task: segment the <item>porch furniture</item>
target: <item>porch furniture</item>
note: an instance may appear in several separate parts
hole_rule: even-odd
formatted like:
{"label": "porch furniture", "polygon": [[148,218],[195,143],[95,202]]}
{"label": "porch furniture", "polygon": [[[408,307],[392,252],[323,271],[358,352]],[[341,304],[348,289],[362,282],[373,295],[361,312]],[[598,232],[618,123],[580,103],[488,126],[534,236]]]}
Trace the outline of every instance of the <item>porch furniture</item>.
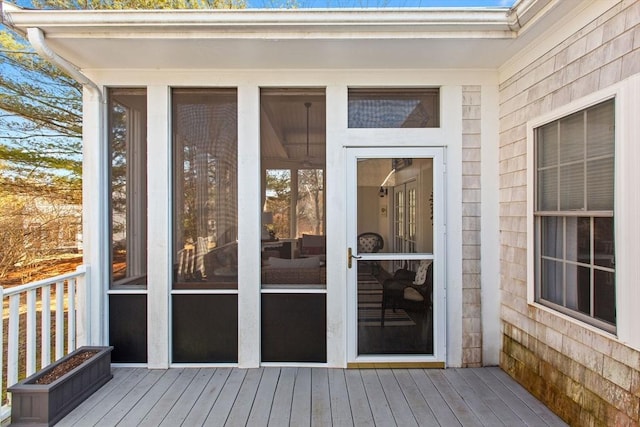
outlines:
{"label": "porch furniture", "polygon": [[261,278],[263,285],[270,284],[285,284],[289,285],[300,284],[326,284],[326,269],[324,264],[317,255],[313,257],[290,259],[286,259],[270,257],[267,261],[267,265],[262,267]]}
{"label": "porch furniture", "polygon": [[300,249],[299,253],[301,257],[318,255],[321,256],[325,256],[326,252],[326,235],[317,235],[303,234],[300,240]]}
{"label": "porch furniture", "polygon": [[[358,235],[358,253],[376,253],[384,248],[384,241],[383,237],[379,234],[374,232],[365,232]],[[369,265],[372,274],[377,275],[379,271],[379,264],[375,261],[364,261],[361,265]]]}
{"label": "porch furniture", "polygon": [[381,326],[384,326],[386,308],[390,304],[393,311],[395,312],[396,308],[402,308],[408,311],[419,311],[428,314],[432,307],[433,277],[433,262],[426,260],[421,260],[416,272],[403,268],[399,269],[395,272],[393,277],[385,280],[382,285],[383,289],[381,313]]}

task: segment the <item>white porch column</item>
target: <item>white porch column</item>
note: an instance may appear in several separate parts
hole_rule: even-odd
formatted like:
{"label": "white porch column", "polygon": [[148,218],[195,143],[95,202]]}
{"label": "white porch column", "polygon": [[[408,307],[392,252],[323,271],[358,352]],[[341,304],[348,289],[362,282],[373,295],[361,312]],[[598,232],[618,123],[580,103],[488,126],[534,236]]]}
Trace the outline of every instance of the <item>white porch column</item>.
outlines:
{"label": "white porch column", "polygon": [[260,264],[261,209],[260,202],[261,181],[260,164],[260,94],[258,86],[240,86],[238,92],[238,203],[238,366],[242,368],[258,367],[260,363],[261,337],[260,327],[261,321]]}
{"label": "white porch column", "polygon": [[326,206],[331,207],[326,210],[326,228],[327,242],[332,242],[332,248],[338,248],[335,252],[328,251],[326,255],[327,259],[327,292],[326,296],[327,318],[327,366],[345,368],[347,361],[347,316],[346,259],[347,238],[345,233],[346,227],[346,211],[344,191],[346,179],[345,172],[345,153],[343,144],[346,139],[347,119],[347,86],[328,86],[326,90],[326,143],[327,147],[326,168]]}
{"label": "white porch column", "polygon": [[107,345],[106,305],[106,290],[109,278],[108,248],[110,247],[107,218],[108,200],[107,153],[104,126],[106,119],[104,104],[102,104],[98,93],[94,90],[85,88],[83,92],[83,222],[82,231],[83,263],[89,266],[86,281],[87,287],[78,295],[79,331],[77,338],[78,345]]}
{"label": "white porch column", "polygon": [[497,86],[489,85],[483,85],[481,95],[482,104],[481,117],[481,139],[482,145],[481,158],[481,293],[483,348],[482,362],[486,366],[498,365],[499,361],[499,354],[501,346],[500,321],[500,262],[498,254],[500,253],[499,228],[499,167],[499,116],[498,112],[499,98],[499,91]]}
{"label": "white porch column", "polygon": [[165,369],[169,367],[170,317],[171,262],[171,245],[172,241],[171,226],[172,199],[171,182],[171,143],[169,123],[170,111],[169,87],[163,85],[147,87],[148,116],[147,125],[148,144],[147,157],[147,229],[148,233],[147,266],[147,309],[148,367],[152,369]]}

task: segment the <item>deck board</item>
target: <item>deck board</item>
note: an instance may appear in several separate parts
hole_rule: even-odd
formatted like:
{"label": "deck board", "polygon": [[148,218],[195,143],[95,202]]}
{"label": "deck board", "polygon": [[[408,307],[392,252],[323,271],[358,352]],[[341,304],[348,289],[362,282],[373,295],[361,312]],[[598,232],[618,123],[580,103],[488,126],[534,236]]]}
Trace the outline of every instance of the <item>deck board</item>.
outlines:
{"label": "deck board", "polygon": [[219,368],[152,370],[142,368],[113,368],[114,378],[61,421],[57,426],[204,426],[249,426],[253,427],[308,426],[485,426],[489,425],[524,426],[566,426],[557,416],[498,368],[449,369],[443,370],[415,369],[372,369],[354,370],[302,367],[266,367],[255,369]]}

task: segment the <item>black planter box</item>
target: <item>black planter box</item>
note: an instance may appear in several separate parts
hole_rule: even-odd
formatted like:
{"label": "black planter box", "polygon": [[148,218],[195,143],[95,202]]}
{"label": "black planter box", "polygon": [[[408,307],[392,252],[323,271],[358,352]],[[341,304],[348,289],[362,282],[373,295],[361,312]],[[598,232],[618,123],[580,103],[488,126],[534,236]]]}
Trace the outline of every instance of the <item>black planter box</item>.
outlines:
{"label": "black planter box", "polygon": [[[60,420],[93,393],[112,378],[111,369],[111,352],[114,347],[91,347],[87,346],[78,349],[7,389],[12,393],[11,414],[11,426],[51,426]],[[65,361],[84,351],[99,351],[80,365],[49,384],[42,385],[34,383],[40,378]]]}

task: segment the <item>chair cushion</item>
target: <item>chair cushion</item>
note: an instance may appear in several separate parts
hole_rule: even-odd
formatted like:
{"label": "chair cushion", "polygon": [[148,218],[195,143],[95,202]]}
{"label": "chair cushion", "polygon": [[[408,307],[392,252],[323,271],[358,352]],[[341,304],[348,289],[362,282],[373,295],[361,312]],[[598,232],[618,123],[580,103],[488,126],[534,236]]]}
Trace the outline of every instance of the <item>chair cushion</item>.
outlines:
{"label": "chair cushion", "polygon": [[420,302],[424,301],[424,297],[414,288],[410,287],[406,287],[404,290],[403,294],[403,298],[407,300]]}
{"label": "chair cushion", "polygon": [[286,268],[290,269],[305,268],[316,268],[320,267],[320,261],[319,257],[314,257],[291,259],[285,259],[270,257],[268,260],[268,265],[273,268]]}
{"label": "chair cushion", "polygon": [[416,272],[415,278],[413,282],[416,285],[421,285],[425,282],[429,265],[432,262],[428,260],[421,260],[418,268]]}

